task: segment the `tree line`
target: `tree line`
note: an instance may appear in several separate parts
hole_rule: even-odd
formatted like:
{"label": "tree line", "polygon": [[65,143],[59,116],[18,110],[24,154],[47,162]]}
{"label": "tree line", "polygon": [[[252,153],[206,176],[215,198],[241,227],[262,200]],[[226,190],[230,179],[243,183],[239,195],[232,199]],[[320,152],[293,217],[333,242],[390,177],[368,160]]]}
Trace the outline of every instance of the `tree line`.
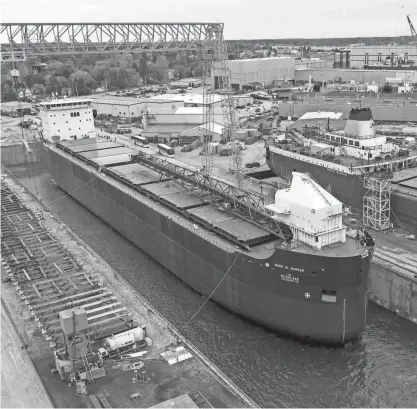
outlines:
{"label": "tree line", "polygon": [[[113,90],[120,90],[137,87],[143,85],[152,85],[188,77],[199,77],[203,75],[203,71],[200,59],[197,55],[183,52],[178,53],[150,54],[145,53],[139,54],[86,54],[70,56],[60,56],[42,57],[35,63],[46,63],[45,68],[38,70],[33,60],[23,63],[17,63],[16,67],[20,73],[18,81],[18,90],[30,89],[34,94],[61,95],[88,95],[98,88]],[[1,65],[2,83],[2,100],[16,100],[15,86],[10,75],[12,67],[10,63]]]}

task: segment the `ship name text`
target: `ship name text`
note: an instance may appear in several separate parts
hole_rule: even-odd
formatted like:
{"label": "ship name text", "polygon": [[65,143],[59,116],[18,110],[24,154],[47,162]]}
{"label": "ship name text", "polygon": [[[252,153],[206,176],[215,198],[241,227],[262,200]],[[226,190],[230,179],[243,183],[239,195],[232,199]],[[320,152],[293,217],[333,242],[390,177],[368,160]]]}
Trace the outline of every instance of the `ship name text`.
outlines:
{"label": "ship name text", "polygon": [[275,267],[280,268],[287,270],[289,270],[303,273],[304,271],[304,269],[290,266],[279,264],[275,264]]}
{"label": "ship name text", "polygon": [[295,277],[290,274],[281,274],[281,279],[284,281],[295,283],[299,284],[299,277]]}

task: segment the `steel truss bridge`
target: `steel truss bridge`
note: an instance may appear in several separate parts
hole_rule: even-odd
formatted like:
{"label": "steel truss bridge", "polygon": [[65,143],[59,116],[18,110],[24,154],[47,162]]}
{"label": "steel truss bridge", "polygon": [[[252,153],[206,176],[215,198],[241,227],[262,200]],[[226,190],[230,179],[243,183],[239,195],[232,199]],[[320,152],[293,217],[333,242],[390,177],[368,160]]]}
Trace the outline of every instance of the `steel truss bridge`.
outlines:
{"label": "steel truss bridge", "polygon": [[25,60],[29,57],[36,57],[44,55],[88,53],[107,53],[124,52],[129,53],[183,51],[201,51],[203,44],[210,38],[205,47],[209,49],[213,39],[213,33],[219,37],[220,41],[223,37],[223,23],[100,23],[38,23],[34,24],[18,23],[6,23],[1,25],[0,31],[1,51],[1,62]]}
{"label": "steel truss bridge", "polygon": [[[206,202],[223,204],[235,215],[267,231],[277,238],[288,240],[292,235],[290,229],[283,226],[271,217],[271,212],[265,208],[265,198],[258,195],[239,188],[236,186],[204,174],[198,170],[172,163],[165,159],[142,152],[138,152],[131,156],[131,162],[138,163],[159,173],[162,177],[174,181],[186,189]],[[251,249],[243,243],[235,243],[249,250]]]}

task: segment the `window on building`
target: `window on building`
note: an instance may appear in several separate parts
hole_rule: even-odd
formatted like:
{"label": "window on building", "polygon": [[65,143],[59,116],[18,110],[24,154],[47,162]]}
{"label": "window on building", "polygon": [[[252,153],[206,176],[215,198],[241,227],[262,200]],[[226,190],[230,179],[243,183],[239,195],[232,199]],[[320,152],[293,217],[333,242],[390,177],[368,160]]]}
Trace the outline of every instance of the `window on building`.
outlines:
{"label": "window on building", "polygon": [[355,143],[354,143],[356,147],[359,147],[359,141],[355,141]]}
{"label": "window on building", "polygon": [[353,145],[353,141],[352,140],[348,140],[348,143],[349,145]]}
{"label": "window on building", "polygon": [[331,136],[331,140],[334,141],[337,139],[333,136]]}

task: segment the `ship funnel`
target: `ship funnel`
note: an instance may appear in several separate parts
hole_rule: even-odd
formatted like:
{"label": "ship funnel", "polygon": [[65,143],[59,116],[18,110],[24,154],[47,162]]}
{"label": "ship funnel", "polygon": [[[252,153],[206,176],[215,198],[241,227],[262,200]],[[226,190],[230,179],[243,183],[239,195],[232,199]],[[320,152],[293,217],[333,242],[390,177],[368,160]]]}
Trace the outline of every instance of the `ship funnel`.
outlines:
{"label": "ship funnel", "polygon": [[354,108],[350,111],[348,120],[345,129],[346,136],[348,136],[357,139],[364,139],[371,138],[375,136],[375,131],[374,124],[372,116],[372,111],[368,108]]}

